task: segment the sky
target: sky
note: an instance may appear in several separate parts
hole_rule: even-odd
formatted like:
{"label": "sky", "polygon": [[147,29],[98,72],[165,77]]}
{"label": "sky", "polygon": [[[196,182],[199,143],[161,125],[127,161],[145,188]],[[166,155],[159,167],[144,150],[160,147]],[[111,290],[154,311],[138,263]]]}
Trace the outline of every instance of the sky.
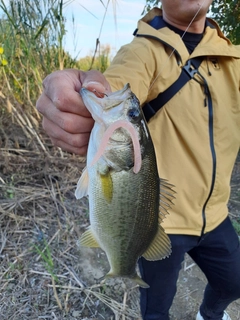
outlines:
{"label": "sky", "polygon": [[[102,23],[103,25],[100,37],[100,41],[101,45],[105,45],[109,44],[111,47],[111,55],[114,56],[118,49],[123,45],[131,41],[133,37],[133,32],[137,26],[137,21],[140,19],[146,0],[116,0],[116,24],[114,18],[113,0],[109,1],[109,4],[105,20],[104,15],[106,10],[103,5],[107,5],[108,0],[102,0],[103,4],[102,4],[100,0],[73,0],[72,2],[64,7],[64,14],[67,20],[66,23],[67,34],[64,41],[65,50],[69,52],[73,57],[77,56],[80,58],[93,53],[95,49],[96,40],[99,36]],[[72,20],[73,16],[75,21],[73,26]]]}

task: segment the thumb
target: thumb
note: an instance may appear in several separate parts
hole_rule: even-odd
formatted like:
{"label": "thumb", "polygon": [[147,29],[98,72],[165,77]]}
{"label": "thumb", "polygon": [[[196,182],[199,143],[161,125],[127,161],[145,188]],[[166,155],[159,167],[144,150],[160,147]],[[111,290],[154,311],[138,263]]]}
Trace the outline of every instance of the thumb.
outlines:
{"label": "thumb", "polygon": [[102,97],[106,94],[108,94],[112,92],[110,85],[103,74],[98,71],[94,70],[92,70],[85,73],[84,78],[82,82],[82,86],[90,91],[94,92],[98,97]]}

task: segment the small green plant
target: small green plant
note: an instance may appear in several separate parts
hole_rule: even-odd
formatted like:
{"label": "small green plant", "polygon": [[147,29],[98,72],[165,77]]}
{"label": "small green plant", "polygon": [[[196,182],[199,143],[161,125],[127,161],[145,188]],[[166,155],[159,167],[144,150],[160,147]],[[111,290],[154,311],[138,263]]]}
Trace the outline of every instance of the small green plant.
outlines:
{"label": "small green plant", "polygon": [[6,197],[9,199],[13,199],[14,197],[14,190],[11,188],[7,189],[6,189],[5,193],[6,191]]}
{"label": "small green plant", "polygon": [[[34,244],[34,248],[35,250],[40,256],[41,257],[46,269],[50,274],[53,278],[55,282],[58,282],[58,278],[57,277],[54,273],[55,268],[54,263],[51,252],[50,247],[46,240],[43,238],[41,242],[41,245],[38,245]],[[44,248],[42,250],[42,248],[44,244]]]}
{"label": "small green plant", "polygon": [[9,182],[5,185],[6,187],[4,191],[4,196],[8,199],[12,199],[10,200],[14,199],[15,195],[14,180],[14,175],[12,175],[11,178],[10,182]]}
{"label": "small green plant", "polygon": [[240,236],[240,218],[237,219],[232,221],[233,226],[238,235]]}

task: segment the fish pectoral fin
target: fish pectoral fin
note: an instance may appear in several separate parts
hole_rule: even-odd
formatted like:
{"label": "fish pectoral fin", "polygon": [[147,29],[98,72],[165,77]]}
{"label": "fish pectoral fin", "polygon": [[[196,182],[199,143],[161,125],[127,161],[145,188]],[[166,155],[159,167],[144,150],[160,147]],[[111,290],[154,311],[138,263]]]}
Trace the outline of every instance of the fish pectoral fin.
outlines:
{"label": "fish pectoral fin", "polygon": [[87,247],[100,247],[100,246],[97,241],[93,233],[91,228],[88,229],[88,230],[83,233],[79,240],[79,244],[82,246]]}
{"label": "fish pectoral fin", "polygon": [[148,248],[144,253],[143,256],[146,260],[153,261],[159,260],[163,259],[167,257],[171,254],[171,244],[170,240],[168,236],[161,225],[158,225],[158,229],[157,233],[155,237]]}
{"label": "fish pectoral fin", "polygon": [[109,171],[105,174],[100,174],[100,178],[102,190],[105,200],[109,203],[111,203],[113,195],[113,184],[111,175]]}
{"label": "fish pectoral fin", "polygon": [[88,184],[89,180],[87,167],[85,167],[77,184],[77,187],[75,193],[75,197],[78,199],[82,199],[80,198],[84,197],[88,195]]}

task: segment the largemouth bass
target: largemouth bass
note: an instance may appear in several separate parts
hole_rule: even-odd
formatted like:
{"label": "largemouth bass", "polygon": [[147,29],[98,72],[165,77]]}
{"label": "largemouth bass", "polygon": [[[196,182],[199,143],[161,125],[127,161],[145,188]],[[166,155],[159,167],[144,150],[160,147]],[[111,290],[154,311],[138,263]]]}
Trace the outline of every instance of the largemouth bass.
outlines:
{"label": "largemouth bass", "polygon": [[154,148],[151,137],[137,98],[131,91],[128,83],[122,90],[106,95],[102,98],[97,97],[94,93],[82,88],[80,93],[85,104],[95,121],[90,137],[87,158],[87,165],[78,183],[75,195],[77,199],[89,195],[90,227],[80,238],[80,245],[92,247],[100,247],[105,251],[110,265],[110,270],[105,277],[120,277],[131,278],[139,285],[146,288],[149,286],[137,275],[136,266],[138,259],[142,256],[149,260],[157,260],[162,259],[170,255],[171,251],[170,241],[160,224],[170,206],[173,192],[172,187],[168,182],[159,178]]}

